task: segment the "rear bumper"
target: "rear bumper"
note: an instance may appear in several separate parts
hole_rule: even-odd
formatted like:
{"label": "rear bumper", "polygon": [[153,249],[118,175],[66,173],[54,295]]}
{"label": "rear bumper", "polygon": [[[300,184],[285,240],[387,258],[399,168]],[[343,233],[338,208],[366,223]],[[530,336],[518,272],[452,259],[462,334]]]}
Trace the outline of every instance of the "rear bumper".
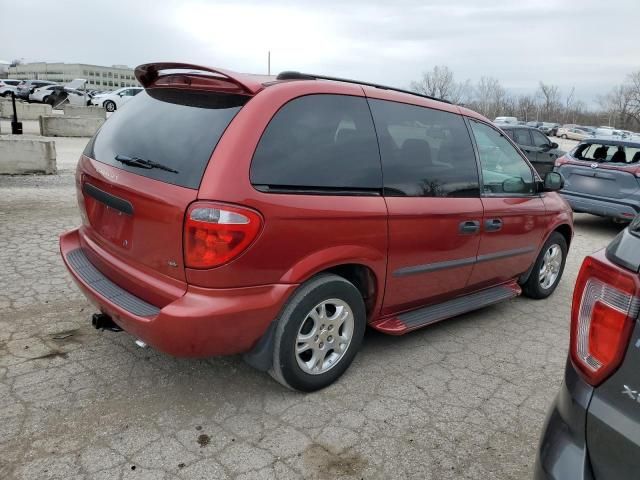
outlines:
{"label": "rear bumper", "polygon": [[627,220],[632,220],[640,211],[640,202],[636,205],[628,202],[592,197],[591,196],[562,191],[561,194],[568,202],[575,212],[589,213],[595,215],[606,217],[617,218]]}
{"label": "rear bumper", "polygon": [[156,349],[175,356],[186,357],[204,357],[249,352],[266,331],[270,323],[275,319],[286,300],[297,285],[291,284],[281,284],[225,289],[210,289],[188,286],[184,294],[161,308],[150,304],[119,287],[91,264],[87,265],[88,259],[82,252],[78,229],[60,235],[60,245],[61,255],[68,270],[87,298],[99,307],[100,311],[110,316],[123,329]]}
{"label": "rear bumper", "polygon": [[594,480],[588,457],[585,434],[587,409],[593,393],[593,388],[582,380],[576,372],[572,364],[568,360],[566,368],[565,380],[546,418],[536,456],[534,475],[534,480]]}

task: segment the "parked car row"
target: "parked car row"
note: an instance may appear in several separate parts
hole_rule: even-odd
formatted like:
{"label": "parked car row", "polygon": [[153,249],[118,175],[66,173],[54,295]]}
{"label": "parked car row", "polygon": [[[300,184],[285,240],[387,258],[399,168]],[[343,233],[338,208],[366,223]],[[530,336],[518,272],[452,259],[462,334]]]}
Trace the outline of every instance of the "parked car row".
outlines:
{"label": "parked car row", "polygon": [[118,89],[114,91],[101,91],[80,89],[85,85],[86,81],[79,79],[64,85],[54,82],[42,80],[19,80],[5,79],[0,81],[0,95],[6,97],[14,93],[16,98],[37,103],[46,103],[54,105],[66,100],[73,105],[89,105],[100,106],[112,113],[144,89],[137,87],[127,87]]}
{"label": "parked car row", "polygon": [[503,117],[494,118],[494,123],[501,127],[506,126],[528,126],[539,130],[546,135],[559,137],[565,139],[570,139],[581,140],[591,137],[598,137],[640,140],[640,134],[625,130],[615,129],[614,127],[606,126],[595,127],[591,126],[583,126],[575,124],[568,124],[562,125],[555,123],[536,121],[523,122],[514,117]]}

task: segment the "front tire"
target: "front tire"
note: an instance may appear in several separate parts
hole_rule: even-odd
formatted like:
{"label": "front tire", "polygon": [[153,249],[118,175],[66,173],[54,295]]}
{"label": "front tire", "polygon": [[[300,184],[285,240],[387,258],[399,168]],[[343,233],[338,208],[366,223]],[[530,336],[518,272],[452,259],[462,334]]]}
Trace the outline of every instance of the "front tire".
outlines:
{"label": "front tire", "polygon": [[557,232],[553,232],[545,243],[538,256],[533,266],[532,272],[527,280],[522,286],[523,294],[529,298],[538,299],[543,299],[549,297],[555,290],[562,276],[564,270],[568,248],[567,243],[563,235]]}
{"label": "front tire", "polygon": [[331,274],[322,274],[313,278],[301,286],[291,298],[278,318],[274,341],[273,362],[269,373],[276,381],[289,388],[306,392],[322,389],[337,380],[349,367],[361,345],[366,325],[366,310],[362,296],[357,288],[344,278]]}
{"label": "front tire", "polygon": [[114,102],[110,100],[106,101],[105,101],[103,106],[107,112],[113,112],[116,110],[116,106]]}

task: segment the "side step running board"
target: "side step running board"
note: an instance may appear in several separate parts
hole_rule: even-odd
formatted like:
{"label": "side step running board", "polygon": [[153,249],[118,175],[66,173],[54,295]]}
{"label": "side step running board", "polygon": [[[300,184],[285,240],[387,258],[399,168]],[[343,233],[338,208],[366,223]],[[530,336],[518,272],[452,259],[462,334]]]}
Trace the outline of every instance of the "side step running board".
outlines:
{"label": "side step running board", "polygon": [[390,334],[398,335],[456,316],[512,298],[520,294],[521,290],[518,284],[516,282],[490,288],[441,303],[421,308],[391,317],[372,322],[371,326],[377,330]]}

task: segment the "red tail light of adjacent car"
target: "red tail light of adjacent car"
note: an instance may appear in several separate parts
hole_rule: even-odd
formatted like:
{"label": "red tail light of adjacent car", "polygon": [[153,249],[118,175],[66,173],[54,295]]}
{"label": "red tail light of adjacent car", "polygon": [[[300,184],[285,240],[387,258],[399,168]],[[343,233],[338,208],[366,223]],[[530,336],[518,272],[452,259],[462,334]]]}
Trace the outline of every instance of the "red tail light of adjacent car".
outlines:
{"label": "red tail light of adjacent car", "polygon": [[615,372],[623,359],[640,306],[640,285],[638,279],[631,274],[615,266],[588,256],[583,262],[574,290],[571,320],[571,333],[570,352],[573,363],[588,383],[595,386],[599,384]]}
{"label": "red tail light of adjacent car", "polygon": [[217,267],[230,261],[244,251],[256,238],[260,230],[262,222],[261,217],[255,212],[247,208],[207,202],[198,202],[191,205],[187,212],[184,230],[184,240],[185,266],[189,268],[202,269]]}
{"label": "red tail light of adjacent car", "polygon": [[564,156],[559,157],[555,160],[554,167],[559,167],[567,163],[569,163],[569,159],[565,156],[567,155],[562,155]]}

